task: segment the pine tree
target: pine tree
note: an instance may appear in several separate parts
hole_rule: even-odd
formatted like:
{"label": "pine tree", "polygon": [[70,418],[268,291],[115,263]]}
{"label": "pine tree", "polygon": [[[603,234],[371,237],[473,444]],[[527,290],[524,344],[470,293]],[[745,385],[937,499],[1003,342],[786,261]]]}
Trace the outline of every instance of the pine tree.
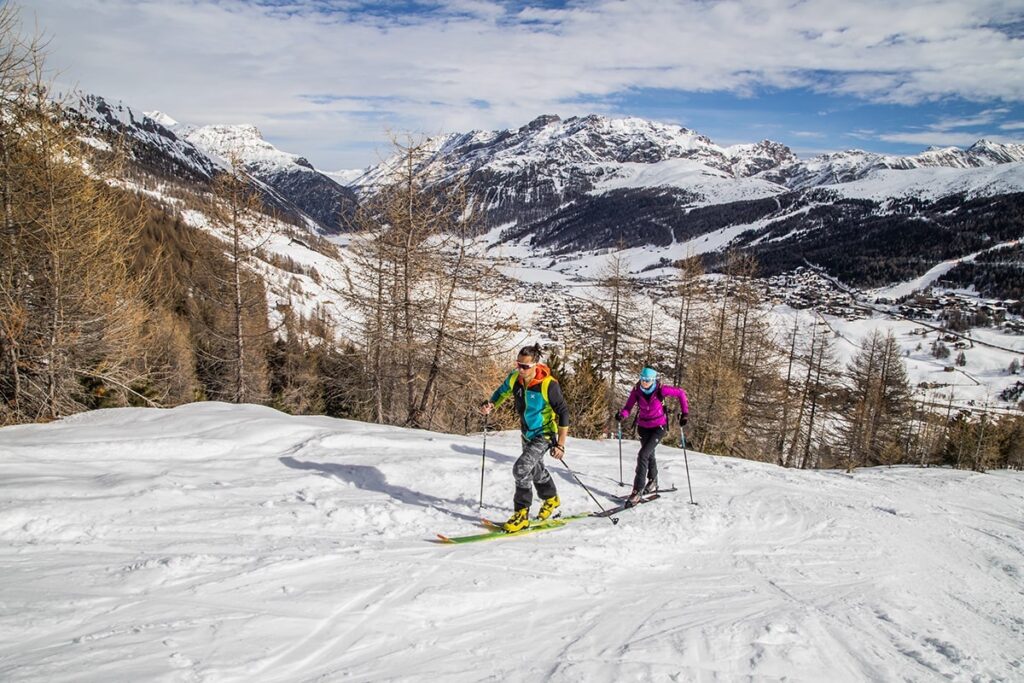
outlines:
{"label": "pine tree", "polygon": [[743,457],[771,457],[777,446],[785,386],[782,373],[784,357],[777,343],[755,280],[756,264],[749,256],[731,252],[727,259],[724,289],[711,309],[696,346],[695,357],[687,369],[683,383],[691,398],[691,439],[699,450],[728,453]]}
{"label": "pine tree", "polygon": [[575,359],[570,372],[563,357],[553,356],[548,363],[553,375],[558,379],[570,410],[572,429],[573,434],[581,438],[598,438],[606,433],[608,416],[612,408],[607,402],[607,382],[598,368],[596,362],[585,352]]}
{"label": "pine tree", "polygon": [[26,39],[20,33],[20,18],[14,6],[4,1],[0,6],[0,210],[2,214],[2,261],[0,265],[0,370],[0,397],[3,401],[0,424],[34,419],[34,408],[26,404],[30,382],[25,346],[29,343],[26,285],[31,279],[30,270],[22,252],[24,246],[22,238],[25,228],[20,210],[16,217],[16,197],[22,190],[19,180],[30,164],[30,157],[24,135],[32,109],[31,77],[42,69],[43,57],[38,39]]}
{"label": "pine tree", "polygon": [[[650,317],[641,315],[639,311],[636,282],[629,274],[626,261],[620,252],[611,252],[599,273],[594,297],[583,300],[579,315],[573,318],[573,327],[567,336],[567,347],[580,357],[585,357],[594,367],[595,372],[605,379],[605,396],[601,402],[609,411],[605,416],[606,425],[610,425],[612,409],[624,402],[627,383],[623,381],[627,369],[639,370],[639,364],[648,360],[641,357],[641,353],[650,323]],[[636,334],[643,329],[644,333]]]}
{"label": "pine tree", "polygon": [[147,278],[131,272],[138,236],[145,218],[132,210],[126,195],[109,187],[105,181],[119,173],[118,155],[106,160],[86,158],[75,127],[64,118],[61,104],[50,99],[40,52],[14,35],[16,20],[8,4],[0,8],[0,130],[0,178],[3,206],[3,252],[0,256],[0,360],[1,422],[15,422],[54,418],[100,405],[124,405],[129,400],[150,401],[140,390],[148,369],[138,362],[146,315],[142,294]]}
{"label": "pine tree", "polygon": [[1005,416],[998,422],[999,461],[998,466],[1011,469],[1020,470],[1024,469],[1024,416],[1018,414]]}
{"label": "pine tree", "polygon": [[876,329],[868,338],[864,345],[847,367],[847,378],[850,384],[843,414],[844,423],[840,431],[845,441],[846,469],[851,472],[854,467],[893,463],[902,458],[912,404],[906,372],[897,341],[891,332],[884,336]]}
{"label": "pine tree", "polygon": [[635,284],[629,275],[627,263],[619,250],[611,254],[600,276],[599,287],[604,299],[599,306],[599,313],[605,324],[594,329],[600,330],[599,335],[607,345],[607,378],[608,382],[607,403],[611,405],[617,405],[619,384],[624,358],[629,354],[630,340],[630,330],[636,329],[639,318],[635,301]]}
{"label": "pine tree", "polygon": [[470,246],[478,228],[473,199],[462,185],[450,184],[435,187],[423,142],[396,143],[393,168],[371,199],[361,205],[352,221],[355,233],[350,247],[354,265],[348,270],[345,295],[359,327],[369,383],[363,401],[371,420],[420,427],[462,425],[466,421],[465,388],[458,379],[462,374],[479,376],[479,364],[489,364],[493,346],[506,323],[487,293],[497,286],[492,266],[473,254]]}
{"label": "pine tree", "polygon": [[795,362],[799,377],[794,381],[796,402],[792,436],[781,464],[802,468],[815,467],[818,463],[814,455],[830,445],[826,425],[831,421],[828,409],[828,399],[838,378],[834,349],[831,336],[823,320],[812,326],[810,338],[796,348],[797,329],[794,325],[792,345],[796,354]]}
{"label": "pine tree", "polygon": [[244,170],[238,155],[232,153],[227,160],[230,167],[215,178],[204,211],[211,218],[213,234],[226,245],[222,258],[210,259],[201,256],[207,242],[189,231],[194,260],[199,266],[192,274],[191,287],[195,293],[192,301],[197,340],[199,374],[211,397],[238,403],[263,401],[268,395],[268,351],[275,331],[270,328],[265,285],[256,270],[257,259],[275,229],[274,220],[264,205],[254,182]]}

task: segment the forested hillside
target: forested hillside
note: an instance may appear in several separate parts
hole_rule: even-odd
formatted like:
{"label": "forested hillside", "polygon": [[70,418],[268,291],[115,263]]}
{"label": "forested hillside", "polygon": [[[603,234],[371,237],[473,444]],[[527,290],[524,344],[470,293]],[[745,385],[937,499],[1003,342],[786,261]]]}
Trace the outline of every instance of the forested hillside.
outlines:
{"label": "forested hillside", "polygon": [[[1019,238],[1024,194],[885,200],[844,196],[821,188],[708,205],[686,188],[622,188],[599,192],[548,213],[544,199],[503,235],[497,246],[532,243],[531,257],[578,259],[582,249],[603,252],[604,271],[570,292],[559,282],[526,283],[508,275],[492,244],[479,242],[490,221],[470,175],[437,184],[435,145],[420,140],[397,145],[391,166],[375,170],[373,191],[361,194],[359,207],[339,206],[352,235],[329,241],[302,215],[286,212],[250,164],[203,157],[166,128],[97,104],[100,120],[69,107],[48,86],[41,42],[26,36],[11,4],[0,12],[2,248],[0,269],[0,424],[52,421],[85,410],[118,406],[172,406],[202,399],[264,404],[288,411],[463,433],[481,428],[477,405],[507,376],[518,347],[537,341],[570,400],[573,433],[594,439],[611,433],[613,416],[644,365],[657,366],[663,379],[690,392],[692,412],[684,436],[702,450],[808,469],[910,463],[986,469],[1021,466],[1024,422],[1007,397],[999,407],[957,400],[949,383],[911,382],[905,364],[927,354],[939,362],[959,342],[956,364],[1006,379],[1020,370],[1009,346],[997,360],[980,356],[956,337],[910,346],[891,329],[865,329],[850,343],[818,311],[795,315],[781,327],[762,278],[810,262],[853,283],[872,284],[910,277],[941,261]],[[724,152],[698,136],[634,121],[621,130],[598,117],[571,123],[576,153],[600,146],[615,164],[679,162],[691,171],[695,157],[716,164],[716,184],[738,163],[757,174],[781,151],[770,146]],[[724,228],[738,230],[734,249],[677,260],[656,289],[641,286],[618,247],[691,243]],[[1020,248],[1007,246],[949,270],[948,281],[974,283],[984,292],[1016,292],[1014,277],[992,279],[992,268],[1015,275]],[[681,161],[647,145],[631,146],[634,132],[668,137]],[[495,416],[491,428],[514,427],[517,419],[506,412]],[[916,392],[947,387],[948,405]],[[280,153],[245,135],[245,143],[277,158]],[[842,341],[857,347],[841,358],[834,348]],[[592,133],[610,126],[616,145]],[[675,426],[667,441],[679,444],[683,436]]]}

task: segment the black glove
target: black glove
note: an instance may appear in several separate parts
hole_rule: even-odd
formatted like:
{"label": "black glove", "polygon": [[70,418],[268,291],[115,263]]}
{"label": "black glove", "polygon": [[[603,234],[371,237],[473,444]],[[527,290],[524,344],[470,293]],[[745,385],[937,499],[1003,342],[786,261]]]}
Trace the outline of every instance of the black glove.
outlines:
{"label": "black glove", "polygon": [[685,413],[680,413],[679,417],[679,421],[681,426],[685,426],[687,424],[688,420],[688,415]]}
{"label": "black glove", "polygon": [[617,412],[615,416],[615,420],[617,423],[621,423],[622,421],[622,417]]}

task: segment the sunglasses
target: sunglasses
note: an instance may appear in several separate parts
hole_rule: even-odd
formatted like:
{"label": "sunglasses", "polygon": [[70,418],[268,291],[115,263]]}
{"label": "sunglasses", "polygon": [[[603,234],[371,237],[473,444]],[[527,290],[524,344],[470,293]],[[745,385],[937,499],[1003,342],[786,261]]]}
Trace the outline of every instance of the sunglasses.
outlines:
{"label": "sunglasses", "polygon": [[535,367],[536,363],[525,363],[517,362],[516,365],[520,370],[528,370]]}
{"label": "sunglasses", "polygon": [[640,379],[640,384],[648,385],[652,384],[656,381],[653,379]]}

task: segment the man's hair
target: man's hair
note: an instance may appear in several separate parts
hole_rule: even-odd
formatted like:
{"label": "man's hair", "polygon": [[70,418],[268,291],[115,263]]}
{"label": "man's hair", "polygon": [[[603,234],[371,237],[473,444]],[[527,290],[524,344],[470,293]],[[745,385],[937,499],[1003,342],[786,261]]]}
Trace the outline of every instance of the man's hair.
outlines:
{"label": "man's hair", "polygon": [[539,361],[542,353],[542,350],[539,343],[538,343],[521,348],[518,355],[521,356],[528,356],[532,358],[534,362]]}

